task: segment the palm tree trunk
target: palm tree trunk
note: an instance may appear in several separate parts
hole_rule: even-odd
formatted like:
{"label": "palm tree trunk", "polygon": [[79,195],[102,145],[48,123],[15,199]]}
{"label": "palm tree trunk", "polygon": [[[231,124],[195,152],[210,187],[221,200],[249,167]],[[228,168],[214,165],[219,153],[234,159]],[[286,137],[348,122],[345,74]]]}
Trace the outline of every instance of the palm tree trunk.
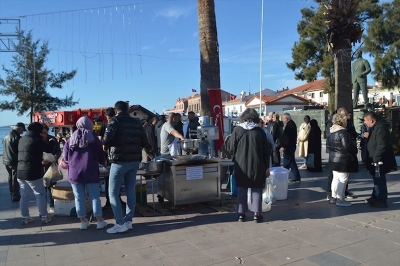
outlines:
{"label": "palm tree trunk", "polygon": [[200,83],[201,105],[201,115],[206,116],[212,116],[212,112],[209,97],[206,89],[211,89],[220,88],[220,75],[219,52],[219,48],[217,35],[217,31],[214,0],[198,0],[198,13],[199,35],[200,57],[200,64],[201,78]]}
{"label": "palm tree trunk", "polygon": [[335,110],[343,106],[348,112],[352,112],[352,92],[351,69],[351,45],[349,40],[347,40],[346,45],[341,47],[342,49],[335,51],[334,67],[335,73]]}

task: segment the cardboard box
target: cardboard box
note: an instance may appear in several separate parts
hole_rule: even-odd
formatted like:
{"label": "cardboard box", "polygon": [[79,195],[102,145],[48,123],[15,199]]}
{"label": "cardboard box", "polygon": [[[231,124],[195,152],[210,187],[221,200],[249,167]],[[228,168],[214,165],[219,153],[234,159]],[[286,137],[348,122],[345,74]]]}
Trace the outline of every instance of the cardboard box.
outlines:
{"label": "cardboard box", "polygon": [[53,199],[64,200],[74,200],[74,195],[72,189],[72,187],[53,187],[51,190]]}
{"label": "cardboard box", "polygon": [[[54,215],[61,216],[77,216],[75,204],[75,200],[66,200],[54,199]],[[86,210],[86,214],[92,211],[92,205],[90,200],[87,196],[85,204]]]}

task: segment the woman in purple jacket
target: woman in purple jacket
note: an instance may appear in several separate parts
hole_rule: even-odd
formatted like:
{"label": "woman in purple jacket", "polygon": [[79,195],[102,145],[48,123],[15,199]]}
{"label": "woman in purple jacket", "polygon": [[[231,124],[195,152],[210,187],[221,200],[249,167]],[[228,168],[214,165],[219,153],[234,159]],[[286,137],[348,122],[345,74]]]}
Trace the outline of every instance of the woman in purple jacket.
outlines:
{"label": "woman in purple jacket", "polygon": [[90,223],[86,218],[85,200],[86,196],[85,188],[92,202],[93,213],[97,220],[97,229],[102,229],[108,225],[102,218],[102,213],[99,184],[100,179],[99,174],[99,163],[104,164],[106,159],[100,140],[93,134],[93,123],[88,117],[84,116],[79,119],[76,124],[77,129],[72,135],[63,148],[63,156],[65,161],[68,162],[68,177],[72,187],[75,199],[76,212],[81,221],[80,230],[86,230]]}

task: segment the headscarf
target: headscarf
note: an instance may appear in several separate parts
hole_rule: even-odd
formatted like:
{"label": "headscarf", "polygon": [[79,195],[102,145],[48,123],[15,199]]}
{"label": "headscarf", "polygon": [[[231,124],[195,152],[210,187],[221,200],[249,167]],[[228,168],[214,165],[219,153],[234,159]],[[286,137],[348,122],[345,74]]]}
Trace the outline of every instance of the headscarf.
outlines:
{"label": "headscarf", "polygon": [[253,128],[258,127],[258,124],[252,121],[248,121],[244,122],[237,125],[243,128],[248,130],[252,130]]}
{"label": "headscarf", "polygon": [[310,120],[311,131],[312,130],[313,130],[321,132],[320,128],[319,128],[317,120],[314,119]]}
{"label": "headscarf", "polygon": [[87,147],[89,143],[91,143],[95,141],[92,131],[94,126],[92,121],[86,116],[82,116],[76,123],[77,129],[72,135],[70,139],[70,148],[71,150],[77,148],[83,148]]}

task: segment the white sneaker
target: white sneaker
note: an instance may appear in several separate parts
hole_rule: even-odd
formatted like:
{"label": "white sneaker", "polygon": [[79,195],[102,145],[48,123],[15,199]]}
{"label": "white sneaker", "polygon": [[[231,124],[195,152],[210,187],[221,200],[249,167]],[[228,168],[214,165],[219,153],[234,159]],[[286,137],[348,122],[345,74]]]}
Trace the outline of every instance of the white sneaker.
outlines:
{"label": "white sneaker", "polygon": [[352,203],[347,201],[343,199],[343,200],[338,199],[336,202],[336,206],[347,207],[351,206],[352,204]]}
{"label": "white sneaker", "polygon": [[54,207],[50,207],[49,209],[49,213],[54,214]]}
{"label": "white sneaker", "polygon": [[127,231],[129,230],[126,225],[125,223],[121,225],[117,224],[112,227],[108,229],[107,228],[107,233],[112,234],[118,233],[122,233]]}
{"label": "white sneaker", "polygon": [[102,220],[103,221],[99,221],[98,220],[96,229],[99,230],[104,228],[108,225],[106,221]]}
{"label": "white sneaker", "polygon": [[332,197],[329,201],[331,204],[336,204],[337,203],[337,199]]}
{"label": "white sneaker", "polygon": [[126,221],[125,224],[128,229],[131,230],[133,229],[132,222],[130,221]]}
{"label": "white sneaker", "polygon": [[304,164],[300,166],[299,169],[307,169],[307,166]]}
{"label": "white sneaker", "polygon": [[81,222],[80,229],[81,230],[85,230],[90,226],[90,222],[87,220],[83,222]]}
{"label": "white sneaker", "polygon": [[41,219],[42,224],[46,224],[50,222],[51,221],[51,217],[48,215],[44,215],[46,216],[42,216]]}
{"label": "white sneaker", "polygon": [[29,223],[34,221],[34,219],[29,216],[27,217],[22,217],[21,221],[21,225],[25,225]]}

